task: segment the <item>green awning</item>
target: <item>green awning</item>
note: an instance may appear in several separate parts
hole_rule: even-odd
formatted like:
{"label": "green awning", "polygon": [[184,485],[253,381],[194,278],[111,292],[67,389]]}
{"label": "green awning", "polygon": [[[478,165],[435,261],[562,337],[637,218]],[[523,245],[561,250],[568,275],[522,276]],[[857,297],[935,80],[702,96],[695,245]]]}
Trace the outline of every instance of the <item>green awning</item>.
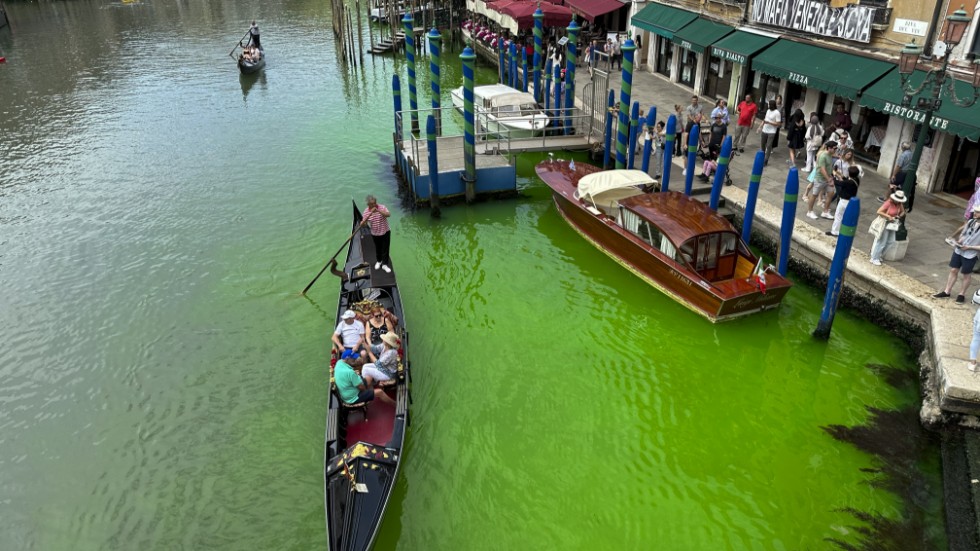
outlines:
{"label": "green awning", "polygon": [[675,32],[698,18],[697,14],[687,11],[657,3],[650,3],[635,15],[631,20],[632,25],[652,32],[668,39],[672,38]]}
{"label": "green awning", "polygon": [[[919,98],[931,98],[933,88],[930,84],[912,98],[911,107],[902,107],[903,96],[905,95],[897,68],[862,93],[859,103],[877,111],[908,120],[920,124],[925,121],[926,116],[925,111],[914,107]],[[980,141],[980,109],[975,107],[967,108],[956,106],[948,92],[943,92],[941,108],[934,113],[929,125],[938,131],[947,132],[975,142]],[[961,99],[972,98],[974,93],[970,83],[955,81],[956,96]],[[926,73],[917,69],[910,78],[909,86],[915,89],[923,83]]]}
{"label": "green awning", "polygon": [[764,49],[776,41],[777,39],[740,30],[736,31],[713,44],[711,49],[712,55],[730,61],[742,64],[747,68],[751,68],[751,58],[758,52]]}
{"label": "green awning", "polygon": [[852,99],[856,99],[859,93],[894,67],[894,64],[832,50],[781,39],[753,58],[752,69],[805,86]]}
{"label": "green awning", "polygon": [[736,30],[733,27],[715,22],[699,17],[673,34],[671,40],[681,46],[697,53],[703,53],[710,45]]}

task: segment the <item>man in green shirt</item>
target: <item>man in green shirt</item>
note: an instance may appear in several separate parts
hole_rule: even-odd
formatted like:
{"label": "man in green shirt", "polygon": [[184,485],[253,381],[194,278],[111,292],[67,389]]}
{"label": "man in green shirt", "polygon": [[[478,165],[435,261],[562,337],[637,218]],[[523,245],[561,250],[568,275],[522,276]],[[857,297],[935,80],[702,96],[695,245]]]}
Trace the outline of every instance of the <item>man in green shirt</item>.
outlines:
{"label": "man in green shirt", "polygon": [[382,401],[393,404],[393,400],[380,388],[373,388],[361,378],[355,370],[364,364],[364,359],[348,351],[343,354],[341,359],[334,365],[334,381],[341,399],[348,404],[371,401],[376,398]]}
{"label": "man in green shirt", "polygon": [[[828,141],[825,146],[817,155],[813,185],[808,202],[808,210],[806,214],[807,218],[816,219],[821,217],[814,212],[814,206],[819,196],[825,191],[829,192],[828,198],[825,205],[824,212],[828,212],[830,201],[834,193],[828,191],[828,187],[832,186],[834,154],[837,149],[837,143],[833,141]],[[833,216],[826,216],[826,218],[833,219]]]}

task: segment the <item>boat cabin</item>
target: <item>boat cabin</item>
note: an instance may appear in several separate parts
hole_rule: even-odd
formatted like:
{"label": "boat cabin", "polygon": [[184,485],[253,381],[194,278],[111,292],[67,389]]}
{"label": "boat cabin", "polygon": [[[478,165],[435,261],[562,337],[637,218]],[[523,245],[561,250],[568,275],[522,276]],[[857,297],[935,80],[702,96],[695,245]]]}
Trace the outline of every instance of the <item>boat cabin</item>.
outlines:
{"label": "boat cabin", "polygon": [[517,91],[505,85],[488,85],[477,87],[474,91],[475,103],[487,113],[501,117],[526,117],[541,114],[541,110],[531,94]]}
{"label": "boat cabin", "polygon": [[756,267],[756,259],[727,220],[713,211],[700,201],[675,191],[646,193],[657,182],[640,170],[597,171],[583,176],[578,183],[574,197],[585,203],[586,209],[594,215],[614,218],[617,225],[645,243],[651,250],[697,273],[702,279],[713,282],[750,277]]}

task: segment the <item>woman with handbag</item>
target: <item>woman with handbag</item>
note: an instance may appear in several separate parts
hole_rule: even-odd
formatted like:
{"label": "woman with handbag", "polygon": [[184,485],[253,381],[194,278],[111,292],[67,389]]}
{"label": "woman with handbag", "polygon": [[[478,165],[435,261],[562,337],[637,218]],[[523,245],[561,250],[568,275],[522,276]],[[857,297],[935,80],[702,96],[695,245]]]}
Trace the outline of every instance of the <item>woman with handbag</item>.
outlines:
{"label": "woman with handbag", "polygon": [[823,144],[823,140],[824,128],[820,123],[817,115],[814,111],[810,116],[810,120],[805,134],[806,154],[806,164],[803,170],[806,172],[811,172],[814,166],[817,151],[818,151]]}
{"label": "woman with handbag", "polygon": [[896,240],[896,233],[899,228],[899,220],[905,213],[904,205],[906,198],[903,190],[897,190],[881,205],[877,212],[877,216],[869,228],[869,232],[876,236],[872,245],[870,263],[876,266],[882,265],[881,258],[885,248]]}

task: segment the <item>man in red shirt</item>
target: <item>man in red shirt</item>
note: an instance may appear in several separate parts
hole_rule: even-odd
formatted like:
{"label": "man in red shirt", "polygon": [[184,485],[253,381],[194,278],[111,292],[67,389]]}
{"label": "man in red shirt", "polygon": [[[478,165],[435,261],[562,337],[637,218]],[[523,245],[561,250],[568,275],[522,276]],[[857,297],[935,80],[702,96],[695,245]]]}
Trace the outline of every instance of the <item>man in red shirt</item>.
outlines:
{"label": "man in red shirt", "polygon": [[389,210],[383,205],[379,205],[373,195],[366,196],[367,208],[363,214],[361,226],[368,225],[374,242],[376,253],[376,262],[373,269],[383,269],[386,273],[391,273],[389,253],[391,232],[387,219],[390,215]]}
{"label": "man in red shirt", "polygon": [[755,117],[758,110],[757,106],[753,101],[751,95],[746,95],[744,100],[737,105],[736,112],[738,116],[737,127],[733,143],[733,147],[738,147],[739,152],[744,152],[744,144],[754,125]]}

